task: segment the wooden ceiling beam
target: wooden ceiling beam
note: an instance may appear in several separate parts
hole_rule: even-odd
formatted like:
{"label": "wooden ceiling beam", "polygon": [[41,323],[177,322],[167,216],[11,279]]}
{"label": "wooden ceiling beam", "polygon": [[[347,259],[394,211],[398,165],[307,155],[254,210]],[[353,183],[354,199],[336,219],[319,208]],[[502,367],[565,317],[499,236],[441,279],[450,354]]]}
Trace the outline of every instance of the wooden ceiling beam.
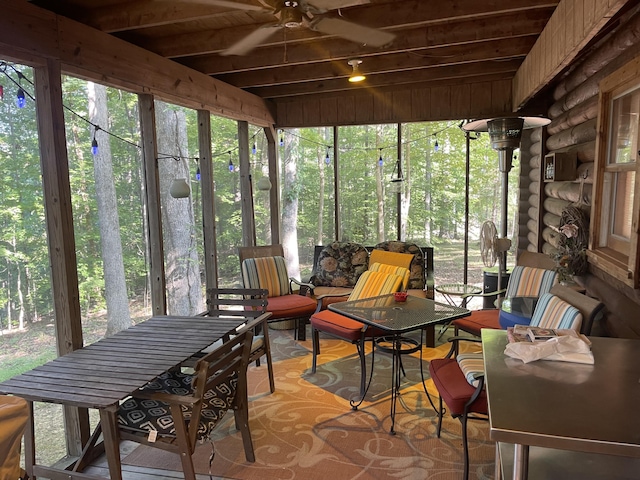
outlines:
{"label": "wooden ceiling beam", "polygon": [[[155,27],[184,22],[199,21],[228,15],[231,11],[245,14],[256,13],[205,4],[201,2],[176,1],[164,0],[137,0],[127,2],[124,9],[122,4],[99,7],[83,13],[78,20],[104,32],[111,33],[125,31],[133,29]],[[237,3],[252,5],[258,8],[266,8],[254,0],[233,0]]]}
{"label": "wooden ceiling beam", "polygon": [[216,75],[260,69],[267,69],[283,64],[288,66],[301,65],[306,63],[338,60],[342,61],[355,56],[363,58],[374,55],[408,52],[418,50],[422,51],[427,44],[431,48],[490,40],[509,39],[515,35],[538,35],[543,29],[548,17],[548,12],[537,12],[524,19],[514,14],[501,16],[490,20],[465,20],[458,23],[406,30],[394,42],[390,47],[369,52],[357,44],[336,39],[300,44],[287,45],[286,49],[281,46],[258,49],[260,54],[240,57],[221,57],[217,55],[208,55],[189,58],[177,59],[181,64],[210,75]]}
{"label": "wooden ceiling beam", "polygon": [[481,62],[405,72],[400,81],[398,76],[393,74],[384,74],[372,76],[361,84],[351,84],[344,78],[294,84],[247,89],[247,91],[266,99],[318,93],[335,92],[346,90],[365,90],[387,86],[428,82],[490,74],[502,73],[505,78],[510,78],[514,75],[521,63],[521,60],[506,60],[508,61]]}
{"label": "wooden ceiling beam", "polygon": [[[546,21],[558,2],[546,0],[515,0],[511,2],[504,0],[497,1],[494,9],[487,13],[486,6],[481,2],[466,0],[460,0],[456,2],[444,2],[436,8],[425,8],[422,0],[409,0],[407,2],[370,6],[358,14],[347,15],[351,10],[346,11],[342,18],[375,28],[386,29],[404,36],[404,29],[422,28],[424,39],[425,27],[433,28],[439,26],[452,29],[451,22],[474,22],[493,21],[494,17],[509,15],[522,17],[522,10],[527,9],[527,15],[534,23],[536,18],[542,18]],[[154,38],[136,38],[136,43],[162,56],[171,58],[216,53],[224,50],[263,25],[257,24],[205,31],[173,34]],[[333,38],[305,28],[289,29],[281,35],[277,34],[264,42],[262,46],[274,46],[286,43],[288,47],[298,42]],[[503,28],[509,28],[508,23],[504,23]],[[359,52],[363,46],[357,46]]]}
{"label": "wooden ceiling beam", "polygon": [[[524,59],[536,41],[537,36],[532,35],[524,37],[513,38],[508,42],[502,40],[492,40],[469,45],[459,45],[405,53],[378,56],[363,64],[360,69],[370,78],[374,75],[389,73],[407,72],[413,70],[484,61],[504,60],[517,58]],[[302,69],[295,66],[284,66],[267,71],[244,72],[218,76],[218,79],[240,88],[251,88],[290,84],[314,79],[315,81],[339,78],[346,79],[353,69],[345,62],[334,61],[314,64]]]}

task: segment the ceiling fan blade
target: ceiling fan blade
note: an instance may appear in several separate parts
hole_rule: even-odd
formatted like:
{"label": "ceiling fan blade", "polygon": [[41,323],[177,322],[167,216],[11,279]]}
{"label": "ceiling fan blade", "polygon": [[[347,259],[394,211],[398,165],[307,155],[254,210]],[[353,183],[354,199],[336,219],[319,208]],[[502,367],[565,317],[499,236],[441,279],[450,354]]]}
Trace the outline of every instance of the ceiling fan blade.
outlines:
{"label": "ceiling fan blade", "polygon": [[204,4],[213,6],[217,6],[236,9],[250,11],[270,12],[271,11],[264,8],[265,7],[246,3],[242,3],[229,0],[186,0],[187,3],[193,3]]}
{"label": "ceiling fan blade", "polygon": [[276,24],[261,27],[239,41],[221,53],[222,56],[237,55],[245,55],[283,27],[280,25]]}
{"label": "ceiling fan blade", "polygon": [[315,11],[319,13],[337,9],[360,5],[369,4],[371,0],[305,0],[301,0],[301,4],[305,7],[310,8]]}
{"label": "ceiling fan blade", "polygon": [[379,47],[389,44],[394,40],[395,34],[381,30],[368,27],[351,22],[336,18],[324,17],[312,23],[311,28],[322,33],[338,36],[357,43]]}

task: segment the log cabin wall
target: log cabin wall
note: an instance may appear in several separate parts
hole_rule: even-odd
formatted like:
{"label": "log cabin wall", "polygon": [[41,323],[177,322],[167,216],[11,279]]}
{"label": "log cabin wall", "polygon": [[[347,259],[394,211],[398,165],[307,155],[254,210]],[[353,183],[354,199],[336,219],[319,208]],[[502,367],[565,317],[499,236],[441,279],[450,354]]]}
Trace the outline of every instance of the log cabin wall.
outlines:
{"label": "log cabin wall", "polygon": [[[590,53],[574,66],[553,88],[553,103],[548,111],[548,116],[552,121],[544,132],[526,130],[522,143],[523,163],[529,153],[529,165],[523,165],[520,177],[521,185],[521,196],[519,250],[539,251],[549,254],[554,253],[557,243],[557,235],[553,227],[558,227],[562,210],[570,204],[580,205],[589,217],[592,198],[592,190],[595,154],[596,127],[598,110],[598,82],[640,54],[640,7],[636,7],[620,20],[619,26],[591,49]],[[594,326],[593,334],[598,335],[640,339],[640,291],[632,289],[591,265],[589,273],[577,280],[586,288],[587,295],[600,299],[606,306],[605,317]],[[544,169],[545,155],[553,154],[560,155],[575,155],[577,168],[572,181],[544,181]],[[528,202],[522,202],[526,195]]]}

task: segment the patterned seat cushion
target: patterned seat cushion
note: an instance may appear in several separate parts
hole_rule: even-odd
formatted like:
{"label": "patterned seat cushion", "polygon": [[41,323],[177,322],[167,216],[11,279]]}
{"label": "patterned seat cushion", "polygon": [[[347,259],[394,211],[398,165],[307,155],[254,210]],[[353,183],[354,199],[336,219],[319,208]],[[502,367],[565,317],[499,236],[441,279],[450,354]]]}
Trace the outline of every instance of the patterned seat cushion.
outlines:
{"label": "patterned seat cushion", "polygon": [[382,263],[372,263],[369,268],[370,271],[375,271],[398,275],[398,276],[402,277],[402,285],[399,289],[403,291],[406,291],[410,278],[410,273],[408,269],[404,267]]}
{"label": "patterned seat cushion", "polygon": [[515,266],[510,276],[505,296],[508,297],[523,296],[538,297],[543,294],[549,292],[555,283],[557,283],[557,273],[552,270],[547,270],[539,268],[520,266]]}
{"label": "patterned seat cushion", "polygon": [[268,297],[277,297],[290,294],[289,278],[284,257],[280,256],[275,256],[271,257],[261,257],[245,259],[242,263],[242,275],[245,288],[268,289]]}
{"label": "patterned seat cushion", "polygon": [[530,325],[538,327],[556,329],[572,329],[579,332],[582,322],[582,315],[578,309],[556,296],[549,293],[546,293],[541,296],[536,305],[531,321]]}
{"label": "patterned seat cushion", "polygon": [[479,379],[484,376],[484,368],[483,353],[462,353],[457,355],[456,359],[460,368],[468,383],[474,387],[478,387],[480,381]]}
{"label": "patterned seat cushion", "polygon": [[407,289],[417,289],[421,290],[425,288],[426,282],[424,267],[425,260],[423,252],[417,244],[408,242],[396,241],[387,241],[378,244],[373,248],[392,252],[410,254],[414,255],[413,261],[411,262],[410,277]]}
{"label": "patterned seat cushion", "polygon": [[316,286],[341,287],[345,287],[349,288],[354,286],[363,272],[367,270],[368,262],[368,253],[364,246],[358,243],[344,242],[333,242],[323,248],[319,255],[315,274],[310,281]]}
{"label": "patterned seat cushion", "polygon": [[[117,414],[119,427],[134,432],[148,432],[153,430],[157,431],[159,436],[170,437],[176,437],[174,422],[169,405],[161,401],[138,398],[133,396],[123,402],[120,406]],[[198,439],[206,439],[214,427],[227,411],[233,407],[237,386],[237,376],[234,374],[214,389],[205,392],[203,405],[197,435]],[[142,390],[146,392],[158,392],[185,395],[193,393],[193,376],[179,372],[167,372],[145,386]],[[186,422],[191,421],[191,407],[181,406]]]}

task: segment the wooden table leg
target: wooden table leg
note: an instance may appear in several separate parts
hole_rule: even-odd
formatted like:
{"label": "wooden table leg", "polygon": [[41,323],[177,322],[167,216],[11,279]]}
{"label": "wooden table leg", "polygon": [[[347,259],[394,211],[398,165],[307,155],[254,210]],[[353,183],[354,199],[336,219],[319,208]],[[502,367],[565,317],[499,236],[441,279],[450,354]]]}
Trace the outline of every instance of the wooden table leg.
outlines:
{"label": "wooden table leg", "polygon": [[100,409],[100,415],[105,449],[111,480],[122,480],[122,475],[121,462],[119,448],[119,434],[117,422],[116,410],[117,406],[106,409]]}
{"label": "wooden table leg", "polygon": [[25,469],[30,479],[34,477],[33,467],[35,463],[35,440],[34,417],[33,401],[28,401],[29,417],[25,430],[24,440]]}

